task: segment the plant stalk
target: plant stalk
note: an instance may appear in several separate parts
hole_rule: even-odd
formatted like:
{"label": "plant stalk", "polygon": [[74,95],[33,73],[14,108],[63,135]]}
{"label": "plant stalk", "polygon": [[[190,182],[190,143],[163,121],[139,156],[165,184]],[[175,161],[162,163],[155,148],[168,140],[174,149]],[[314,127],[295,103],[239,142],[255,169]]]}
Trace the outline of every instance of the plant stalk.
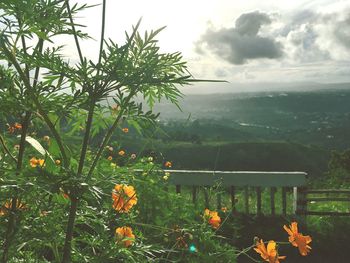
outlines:
{"label": "plant stalk", "polygon": [[[122,117],[124,113],[124,109],[121,109],[116,119],[111,127],[105,135],[103,140],[99,147],[98,151],[95,157],[87,175],[86,181],[88,182],[91,179],[92,175],[93,172],[102,154],[104,149],[109,141],[115,130],[118,126],[119,122]],[[131,92],[130,93],[128,97],[126,99],[125,104],[127,104],[136,93],[137,89],[135,87],[135,90]]]}
{"label": "plant stalk", "polygon": [[[71,195],[71,204],[70,208],[68,221],[67,226],[65,241],[63,252],[62,263],[70,262],[71,247],[71,243],[73,235],[74,228],[74,224],[79,201],[79,195],[81,195],[74,190]],[[87,149],[89,141],[91,128],[92,126],[93,116],[95,105],[95,100],[93,99],[90,104],[88,115],[86,123],[86,128],[82,146],[77,173],[76,177],[81,177],[84,165]],[[76,188],[78,186],[73,186]]]}
{"label": "plant stalk", "polygon": [[[73,193],[71,200],[71,205],[70,209],[68,222],[62,260],[62,263],[70,262],[71,258],[71,243],[73,236],[76,213],[79,203],[79,198],[80,194],[76,196],[77,193]],[[88,145],[89,141],[93,118],[94,111],[96,102],[94,97],[96,93],[92,92],[89,94],[91,99],[90,104],[86,125],[86,129],[83,141],[79,163],[77,173],[77,177],[81,177],[83,171],[86,155]],[[106,0],[103,0],[102,13],[102,24],[100,48],[98,63],[99,65],[101,61],[103,47],[105,27],[105,16]],[[67,8],[72,26],[72,28],[81,63],[83,62],[83,58],[77,36],[75,30],[72,16],[68,1],[66,1]],[[99,67],[96,74],[96,78],[98,78],[99,72]],[[96,85],[95,88],[97,89],[98,84]]]}
{"label": "plant stalk", "polygon": [[[7,230],[5,235],[5,239],[3,244],[3,248],[2,263],[8,262],[9,250],[12,241],[14,236],[17,220],[17,212],[18,192],[17,188],[13,197],[11,200],[11,207],[10,211]],[[18,159],[16,169],[16,175],[19,175],[22,168],[24,154],[25,148],[26,137],[31,116],[31,112],[27,111],[22,122],[22,128],[20,142],[20,146],[18,155]]]}
{"label": "plant stalk", "polygon": [[42,107],[38,99],[35,95],[32,87],[29,81],[29,79],[27,79],[18,62],[14,56],[6,46],[7,45],[3,42],[5,41],[0,41],[0,46],[9,61],[13,64],[16,69],[29,93],[28,93],[35,105],[37,107],[40,114],[43,118],[57,142],[59,148],[62,155],[63,165],[66,169],[68,169],[69,161],[61,138],[53,123],[52,123],[50,119]]}

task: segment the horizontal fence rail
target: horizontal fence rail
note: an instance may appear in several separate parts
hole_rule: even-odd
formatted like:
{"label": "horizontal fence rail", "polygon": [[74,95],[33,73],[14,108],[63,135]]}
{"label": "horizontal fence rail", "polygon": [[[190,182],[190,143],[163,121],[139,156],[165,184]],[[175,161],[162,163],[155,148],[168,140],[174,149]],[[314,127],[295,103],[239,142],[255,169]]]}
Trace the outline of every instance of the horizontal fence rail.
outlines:
{"label": "horizontal fence rail", "polygon": [[171,173],[170,182],[176,185],[201,186],[211,186],[219,184],[223,186],[241,186],[264,187],[290,187],[305,186],[307,174],[304,172],[272,172],[250,171],[209,171],[187,170],[164,170]]}
{"label": "horizontal fence rail", "polygon": [[[297,198],[297,205],[296,214],[305,216],[309,215],[328,216],[350,216],[350,212],[340,211],[313,211],[308,209],[311,204],[317,202],[348,202],[349,204],[348,208],[350,209],[350,190],[346,189],[315,189],[299,188]],[[309,197],[311,195],[319,195],[315,197]]]}

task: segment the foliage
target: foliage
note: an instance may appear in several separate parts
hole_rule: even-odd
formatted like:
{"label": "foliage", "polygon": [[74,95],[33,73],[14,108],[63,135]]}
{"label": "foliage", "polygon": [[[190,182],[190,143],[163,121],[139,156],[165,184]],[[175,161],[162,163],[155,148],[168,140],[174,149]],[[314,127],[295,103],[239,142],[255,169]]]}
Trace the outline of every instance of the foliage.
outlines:
{"label": "foliage", "polygon": [[[83,56],[80,40],[89,38],[74,21],[80,11],[91,7],[77,4],[71,7],[68,1],[5,1],[0,2],[0,78],[1,152],[0,161],[1,183],[0,234],[2,238],[1,262],[120,262],[178,261],[199,262],[217,259],[223,262],[233,261],[235,257],[234,248],[222,243],[195,209],[184,198],[166,191],[168,185],[152,162],[146,162],[115,145],[115,150],[108,144],[113,135],[120,139],[120,130],[127,134],[126,126],[132,126],[140,132],[154,125],[158,115],[149,110],[144,110],[143,105],[136,100],[137,96],[142,96],[150,108],[160,99],[165,98],[176,105],[181,94],[177,87],[196,80],[191,79],[180,53],[160,53],[156,37],[163,28],[140,35],[138,31],[140,21],[126,36],[126,42],[121,45],[104,38],[106,0],[102,5],[102,22],[100,48],[97,62]],[[77,49],[79,62],[72,62],[64,56],[64,46],[56,45],[56,36],[71,36]],[[124,207],[132,198],[134,203],[120,210],[117,204],[122,198]],[[190,252],[187,242],[192,242],[197,248]],[[131,195],[125,197],[123,191],[130,191]],[[113,188],[122,192],[112,194]]]}

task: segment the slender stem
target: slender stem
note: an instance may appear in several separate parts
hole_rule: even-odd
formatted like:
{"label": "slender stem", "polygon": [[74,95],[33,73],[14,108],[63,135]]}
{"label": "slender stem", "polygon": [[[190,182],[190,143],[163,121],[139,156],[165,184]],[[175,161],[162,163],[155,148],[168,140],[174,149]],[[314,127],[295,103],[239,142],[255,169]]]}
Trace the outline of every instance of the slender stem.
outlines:
{"label": "slender stem", "polygon": [[[71,250],[71,243],[73,235],[75,218],[77,209],[79,204],[79,198],[75,195],[78,193],[73,193],[71,200],[71,205],[70,209],[68,222],[62,260],[62,263],[70,262]],[[96,102],[94,97],[95,93],[93,91],[89,94],[91,99],[88,114],[85,133],[83,141],[79,163],[77,171],[77,177],[81,176],[84,166],[86,155],[88,145],[89,141],[93,118],[94,111]],[[102,15],[102,19],[101,40],[100,47],[99,58],[98,65],[101,61],[103,47],[105,26],[105,12],[106,2],[107,1],[103,0]],[[75,33],[74,25],[68,1],[66,1],[67,7],[71,22],[75,40],[81,62],[82,64],[83,60],[80,48],[76,32]],[[97,71],[96,78],[99,74],[99,67]],[[98,84],[96,80],[96,90]]]}
{"label": "slender stem", "polygon": [[103,0],[102,14],[102,18],[101,35],[100,46],[99,53],[98,64],[97,70],[96,77],[98,77],[100,70],[100,65],[102,57],[103,46],[104,42],[105,22],[105,16],[106,0]]}
{"label": "slender stem", "polygon": [[[74,228],[74,224],[79,201],[78,196],[77,198],[77,193],[73,192],[71,196],[71,204],[69,213],[69,217],[67,227],[64,247],[63,252],[62,263],[70,262],[71,247],[71,243],[73,235]],[[83,169],[88,145],[92,123],[95,104],[95,100],[92,100],[90,104],[86,125],[86,129],[83,141],[79,163],[77,173],[77,177],[81,176]]]}
{"label": "slender stem", "polygon": [[67,225],[65,242],[64,247],[63,255],[62,259],[62,263],[66,263],[70,262],[71,250],[71,243],[73,235],[75,218],[78,205],[78,199],[73,195],[71,195],[71,204],[70,208],[68,221]]}
{"label": "slender stem", "polygon": [[[107,132],[105,135],[103,140],[99,147],[98,151],[95,157],[87,175],[86,181],[88,181],[91,179],[92,175],[93,172],[102,154],[104,149],[109,141],[115,130],[118,126],[119,122],[122,117],[124,113],[125,109],[121,109],[116,119],[111,127]],[[136,94],[137,88],[135,88],[135,90],[131,92],[130,93],[128,97],[126,98],[125,103],[125,104],[129,103],[129,102],[134,95]]]}
{"label": "slender stem", "polygon": [[76,32],[72,15],[71,10],[69,4],[69,0],[66,0],[65,2],[69,16],[70,21],[72,29],[75,42],[79,56],[81,64],[82,62],[83,64],[83,57],[79,42],[78,37]]}
{"label": "slender stem", "polygon": [[29,81],[26,77],[19,64],[14,56],[9,50],[4,42],[5,41],[0,41],[0,46],[2,49],[8,60],[13,64],[21,78],[25,86],[30,92],[28,93],[35,105],[37,107],[40,114],[43,118],[57,142],[59,148],[62,155],[63,165],[66,168],[68,168],[69,161],[61,138],[53,123],[52,123],[50,119],[42,107],[38,99],[35,95]]}
{"label": "slender stem", "polygon": [[[18,193],[18,189],[16,189],[14,196],[11,201],[11,206],[7,230],[5,235],[5,239],[3,244],[3,248],[2,263],[4,263],[8,262],[8,258],[9,250],[11,243],[13,239],[16,226],[17,216],[17,211]],[[24,154],[25,148],[25,141],[28,128],[31,116],[31,112],[26,112],[25,116],[22,122],[22,129],[20,141],[20,145],[16,170],[16,174],[19,175],[20,171],[22,168]]]}
{"label": "slender stem", "polygon": [[12,154],[7,147],[5,143],[5,142],[4,138],[0,135],[0,145],[1,143],[3,150],[4,148],[4,153],[7,153],[16,164],[18,161]]}
{"label": "slender stem", "polygon": [[[38,81],[38,80],[40,69],[39,65],[37,68],[36,66],[36,68],[33,81],[33,86],[32,84],[33,89],[35,89],[37,85]],[[44,41],[43,39],[39,39],[38,43],[39,49],[38,53],[39,52],[41,55],[43,48]]]}

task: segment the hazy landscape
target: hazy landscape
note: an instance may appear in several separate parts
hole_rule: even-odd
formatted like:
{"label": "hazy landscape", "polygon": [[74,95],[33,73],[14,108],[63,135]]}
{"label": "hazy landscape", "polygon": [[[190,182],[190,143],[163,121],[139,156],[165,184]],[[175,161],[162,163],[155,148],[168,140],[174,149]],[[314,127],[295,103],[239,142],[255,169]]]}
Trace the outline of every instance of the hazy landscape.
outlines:
{"label": "hazy landscape", "polygon": [[[331,151],[342,151],[350,147],[350,142],[347,138],[350,131],[350,111],[348,106],[350,102],[350,91],[345,89],[327,89],[308,91],[278,91],[212,94],[200,95],[185,95],[180,104],[181,112],[175,105],[168,103],[161,103],[156,105],[154,110],[161,113],[159,117],[160,128],[150,137],[154,139],[143,139],[142,143],[138,144],[149,150],[160,151],[169,159],[173,160],[175,167],[180,168],[215,170],[263,170],[306,171],[312,176],[321,176],[327,169]],[[127,142],[128,147],[134,150],[139,148],[132,142]]]}

